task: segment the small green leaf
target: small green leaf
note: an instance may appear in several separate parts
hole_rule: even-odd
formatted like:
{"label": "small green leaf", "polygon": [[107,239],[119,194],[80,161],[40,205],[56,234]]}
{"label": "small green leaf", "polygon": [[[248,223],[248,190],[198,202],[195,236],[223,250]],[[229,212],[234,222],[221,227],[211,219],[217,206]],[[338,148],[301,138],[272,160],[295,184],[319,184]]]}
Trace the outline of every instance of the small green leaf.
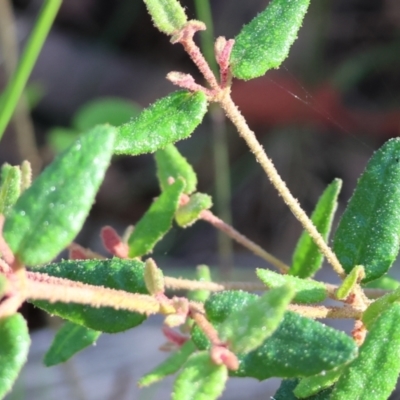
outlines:
{"label": "small green leaf", "polygon": [[30,338],[26,322],[22,315],[18,313],[11,316],[0,319],[0,398],[2,398],[9,392],[27,359],[30,342]]}
{"label": "small green leaf", "polygon": [[362,286],[365,288],[373,288],[387,290],[394,290],[396,289],[400,286],[400,282],[399,282],[395,279],[391,277],[386,275],[387,276],[383,276]]}
{"label": "small green leaf", "polygon": [[293,276],[279,274],[269,270],[259,268],[255,270],[258,277],[268,288],[276,288],[289,283],[294,289],[296,294],[293,300],[296,303],[318,303],[324,301],[327,296],[326,286],[322,283],[311,279],[303,279]]}
{"label": "small green leaf", "polygon": [[168,35],[171,35],[182,28],[187,22],[187,18],[185,12],[183,8],[177,0],[144,0],[147,7],[148,11],[151,16],[155,26],[162,32]]}
{"label": "small green leaf", "polygon": [[[303,278],[312,277],[318,271],[322,265],[323,260],[323,256],[319,249],[307,232],[304,231],[300,237],[294,252],[292,259],[292,265],[288,273]],[[311,218],[317,229],[321,234],[323,238],[327,241],[329,236],[333,219],[337,208],[338,198],[342,184],[342,180],[336,178],[325,190],[321,196],[311,217]]]}
{"label": "small green leaf", "polygon": [[169,185],[169,178],[177,179],[179,177],[183,178],[186,184],[184,193],[190,194],[196,190],[197,182],[197,177],[192,167],[173,144],[169,144],[163,149],[158,150],[155,154],[155,159],[157,167],[157,176],[162,190],[164,191]]}
{"label": "small green leaf", "polygon": [[108,124],[116,127],[121,125],[130,121],[130,119],[137,116],[141,111],[140,107],[131,101],[120,98],[100,98],[83,105],[74,116],[72,123],[73,127],[78,131],[83,132],[91,129],[95,126],[101,124]]}
{"label": "small green leaf", "polygon": [[323,390],[328,388],[332,386],[339,378],[343,372],[344,367],[339,367],[339,368],[329,371],[321,373],[317,375],[301,379],[299,383],[295,388],[294,393],[299,399],[308,398],[311,396],[315,395]]}
{"label": "small green leaf", "polygon": [[363,282],[371,281],[380,277],[388,271],[398,254],[400,238],[400,204],[398,200],[400,196],[400,139],[396,138],[388,141],[373,155],[358,183],[354,193],[340,221],[335,235],[333,248],[347,274],[357,265],[364,265],[366,276]]}
{"label": "small green leaf", "polygon": [[[239,356],[240,365],[239,370],[231,373],[233,376],[248,377],[253,377],[259,380],[263,380],[273,377],[291,378],[312,376],[324,371],[328,371],[351,362],[357,355],[357,347],[353,339],[341,332],[315,321],[292,312],[287,311],[282,322],[272,335],[264,341],[262,345],[255,350],[243,356]],[[218,329],[219,325],[235,310],[242,309],[259,297],[246,292],[236,291],[228,291],[211,295],[204,305],[207,317],[212,324]],[[209,347],[209,342],[195,325],[192,332],[192,338],[197,347],[204,350]]]}
{"label": "small green leaf", "polygon": [[172,400],[213,400],[218,398],[224,390],[228,375],[228,371],[226,365],[215,365],[211,360],[207,351],[191,355],[178,376],[174,384]]}
{"label": "small green leaf", "polygon": [[128,240],[129,250],[129,257],[134,257],[141,256],[152,251],[157,242],[170,230],[175,212],[178,207],[180,197],[184,190],[185,184],[182,179],[177,179],[174,183],[169,186],[153,203],[149,209],[135,226],[134,230]]}
{"label": "small green leaf", "polygon": [[176,373],[182,367],[189,357],[196,349],[194,344],[191,340],[187,340],[176,352],[173,353],[164,361],[154,369],[141,378],[138,383],[139,386],[142,387],[148,386],[163,379],[167,376]]}
{"label": "small green leaf", "polygon": [[88,214],[111,159],[116,129],[109,126],[98,126],[88,133],[82,136],[70,147],[53,161],[33,183],[28,189],[23,192],[7,217],[4,226],[4,238],[23,264],[32,266],[45,263],[51,260],[72,241],[81,228]]}
{"label": "small green leaf", "polygon": [[230,59],[233,76],[240,79],[249,80],[264,75],[270,68],[278,68],[288,55],[289,50],[296,38],[309,5],[309,0],[272,0],[264,11],[257,15],[251,22],[244,26],[240,32],[235,38],[235,42]]}
{"label": "small green leaf", "polygon": [[175,219],[178,225],[182,227],[187,227],[191,225],[199,219],[201,212],[208,209],[212,207],[212,200],[210,196],[206,194],[200,193],[194,193],[190,198],[188,203],[184,205],[179,207],[175,214]]}
{"label": "small green leaf", "polygon": [[145,110],[137,117],[134,120],[123,125],[118,128],[118,133],[114,150],[116,154],[138,155],[139,154],[153,152],[179,140],[186,139],[195,129],[201,122],[207,110],[207,102],[206,95],[202,92],[177,91],[161,99]]}
{"label": "small green leaf", "polygon": [[344,280],[338,289],[337,288],[336,295],[337,299],[342,300],[347,298],[354,289],[355,285],[361,281],[365,276],[364,267],[360,265],[359,265],[354,268]]}
{"label": "small green leaf", "polygon": [[277,329],[283,318],[286,309],[294,295],[294,289],[288,285],[269,290],[255,301],[238,310],[233,310],[226,320],[218,327],[219,336],[222,341],[229,343],[229,347],[235,354],[244,354],[254,350],[260,346]]}
{"label": "small green leaf", "polygon": [[364,313],[362,319],[363,322],[368,329],[370,328],[375,321],[391,304],[400,300],[400,287],[392,292],[385,295],[372,302]]}
{"label": "small green leaf", "polygon": [[55,127],[50,129],[47,135],[47,141],[52,150],[56,153],[59,153],[66,150],[70,146],[75,142],[80,135],[79,132],[72,129],[61,127]]}
{"label": "small green leaf", "polygon": [[213,293],[205,303],[204,305],[207,316],[211,322],[216,323],[221,323],[225,321],[227,317],[231,314],[233,310],[239,310],[244,308],[259,298],[257,295],[243,291],[239,290],[233,290],[229,291],[225,291],[218,293]]}
{"label": "small green leaf", "polygon": [[396,303],[388,306],[384,313],[379,316],[371,327],[365,341],[359,351],[359,355],[351,364],[346,367],[336,385],[331,396],[331,400],[356,400],[360,399],[365,400],[387,400],[395,387],[400,371],[400,304]]}
{"label": "small green leaf", "polygon": [[[213,293],[205,302],[204,306],[208,320],[216,326],[225,321],[233,310],[240,310],[258,299],[259,296],[248,292],[239,290],[235,291],[225,291],[218,293]],[[208,349],[210,345],[210,342],[201,329],[195,324],[193,327],[191,334],[192,339],[196,346],[201,350]]]}
{"label": "small green leaf", "polygon": [[51,345],[44,358],[44,364],[49,367],[66,361],[80,351],[96,342],[101,333],[101,332],[93,330],[77,324],[67,321],[58,331]]}
{"label": "small green leaf", "polygon": [[[212,282],[210,270],[208,266],[204,265],[199,265],[196,269],[196,279],[199,281],[208,282]],[[188,293],[188,298],[191,300],[204,303],[210,295],[210,291],[206,290],[197,290]]]}
{"label": "small green leaf", "polygon": [[16,166],[11,166],[7,164],[2,166],[1,171],[0,203],[0,214],[7,216],[10,210],[17,200],[20,195],[21,191],[21,172],[20,167]]}
{"label": "small green leaf", "polygon": [[145,261],[144,278],[146,287],[150,295],[158,295],[164,293],[165,289],[164,282],[164,278],[163,271],[158,267],[153,259],[151,257]]}
{"label": "small green leaf", "polygon": [[[109,260],[70,260],[48,265],[39,269],[40,272],[53,276],[93,285],[114,289],[126,291],[130,293],[148,294],[144,280],[144,264],[136,260],[125,260],[114,258]],[[82,325],[94,330],[111,333],[121,332],[134,327],[142,323],[147,318],[144,315],[124,310],[116,310],[110,307],[103,307],[97,308],[86,305],[70,303],[60,303],[62,302],[51,303],[47,301],[37,300],[31,302],[35,305],[51,314],[54,314],[77,324]]]}
{"label": "small green leaf", "polygon": [[[287,379],[282,381],[281,385],[275,395],[270,399],[275,400],[298,400],[298,397],[294,393],[294,391],[299,382],[299,379]],[[332,392],[332,388],[327,388],[329,389],[324,390],[313,396],[305,398],[308,400],[329,400],[331,392]]]}

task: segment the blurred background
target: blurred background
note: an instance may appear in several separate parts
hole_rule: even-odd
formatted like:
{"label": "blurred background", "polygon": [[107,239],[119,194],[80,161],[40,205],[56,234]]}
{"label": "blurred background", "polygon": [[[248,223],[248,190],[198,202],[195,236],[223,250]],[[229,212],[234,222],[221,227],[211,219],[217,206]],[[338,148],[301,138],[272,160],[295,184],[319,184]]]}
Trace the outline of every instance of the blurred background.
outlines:
{"label": "blurred background", "polygon": [[[372,152],[389,138],[398,136],[400,128],[400,5],[397,0],[326,0],[313,1],[289,57],[280,69],[268,72],[264,77],[248,82],[233,81],[233,97],[294,195],[310,214],[322,190],[336,177],[343,179],[339,216]],[[155,30],[142,2],[137,0],[65,0],[32,75],[26,94],[26,106],[9,126],[0,146],[0,161],[18,165],[25,157],[32,161],[37,171],[47,164],[67,142],[91,123],[91,118],[110,118],[109,122],[119,124],[128,120],[157,99],[176,89],[164,77],[171,70],[192,73],[201,83],[201,78],[180,46],[170,44],[167,37]],[[235,228],[285,262],[290,263],[292,251],[301,232],[300,226],[280,199],[238,134],[217,112],[214,118],[207,118],[188,140],[178,143],[178,147],[193,165],[199,177],[198,190],[216,196],[214,212],[232,223]],[[101,225],[111,225],[121,232],[140,218],[159,192],[152,155],[135,157],[116,157],[108,173],[86,225],[76,241],[84,246],[103,253],[98,236]],[[156,247],[153,256],[159,264],[180,275],[187,275],[198,263],[208,264],[225,277],[253,280],[255,266],[267,266],[265,262],[250,255],[247,250],[220,238],[211,226],[199,222],[187,230],[175,229]],[[29,35],[42,2],[38,0],[0,0],[0,90],[5,84],[15,62],[13,55],[22,48]],[[268,4],[268,0],[235,1],[210,0],[214,24],[214,36],[234,37],[243,25]],[[47,324],[41,316],[28,310],[31,329]],[[194,0],[181,0],[190,19],[197,18]],[[11,2],[13,14],[12,19],[4,10]],[[26,394],[19,398],[43,398]]]}

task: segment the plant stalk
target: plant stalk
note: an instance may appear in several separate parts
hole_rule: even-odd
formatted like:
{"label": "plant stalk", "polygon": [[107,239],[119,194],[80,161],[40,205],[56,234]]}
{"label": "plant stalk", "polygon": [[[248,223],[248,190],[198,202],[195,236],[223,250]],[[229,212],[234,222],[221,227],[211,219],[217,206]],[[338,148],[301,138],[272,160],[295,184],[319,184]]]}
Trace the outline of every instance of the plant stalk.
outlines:
{"label": "plant stalk", "polygon": [[8,83],[1,99],[0,118],[0,139],[1,139],[19,101],[21,95],[24,89],[35,64],[39,54],[47,37],[56,15],[61,5],[62,0],[45,0],[36,23],[26,45],[17,68]]}
{"label": "plant stalk", "polygon": [[265,260],[279,270],[282,274],[286,274],[290,268],[286,264],[266,251],[258,245],[250,240],[245,236],[241,234],[232,227],[213,214],[211,211],[206,210],[202,211],[200,215],[201,219],[209,223],[219,230],[223,232],[242,245],[247,248],[255,254]]}
{"label": "plant stalk", "polygon": [[[231,198],[231,187],[229,167],[229,156],[227,134],[226,118],[219,105],[212,104],[210,108],[211,127],[212,131],[215,184],[216,210],[219,217],[229,224],[232,224],[231,206],[230,202]],[[197,18],[206,24],[207,29],[200,32],[201,43],[201,49],[204,56],[216,76],[218,73],[218,66],[215,58],[214,49],[214,35],[212,14],[209,0],[194,0]],[[218,249],[221,275],[222,279],[230,279],[232,274],[233,264],[233,244],[230,238],[218,231]]]}
{"label": "plant stalk", "polygon": [[256,138],[254,133],[248,126],[246,121],[235,104],[232,100],[227,90],[224,95],[220,97],[219,101],[222,107],[225,111],[228,117],[236,127],[243,138],[266,173],[269,179],[287,205],[319,248],[340,278],[344,279],[346,274],[336,255],[322,237],[310,219],[293,196],[280,176],[271,159],[266,154],[263,148]]}

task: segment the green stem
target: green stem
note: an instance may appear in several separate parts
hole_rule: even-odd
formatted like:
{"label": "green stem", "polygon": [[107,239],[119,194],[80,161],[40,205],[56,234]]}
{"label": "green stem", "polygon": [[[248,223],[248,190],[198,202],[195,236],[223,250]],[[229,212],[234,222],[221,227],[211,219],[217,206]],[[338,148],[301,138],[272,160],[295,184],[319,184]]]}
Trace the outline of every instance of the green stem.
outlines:
{"label": "green stem", "polygon": [[207,27],[207,30],[201,32],[201,48],[204,55],[211,68],[215,74],[218,74],[218,67],[215,59],[214,52],[214,41],[213,22],[210,4],[208,0],[194,0],[197,18],[201,21],[204,22]]}
{"label": "green stem", "polygon": [[36,23],[22,55],[20,61],[16,70],[9,82],[2,97],[0,116],[0,139],[1,139],[17,105],[25,86],[34,66],[58,11],[61,5],[61,0],[45,0]]}
{"label": "green stem", "polygon": [[[216,186],[216,205],[217,213],[221,219],[230,224],[232,223],[231,208],[230,209],[231,187],[229,171],[229,160],[227,134],[226,120],[225,115],[217,105],[210,106],[210,114],[212,126],[213,144],[213,152]],[[214,38],[212,14],[209,0],[194,0],[197,18],[206,24],[207,30],[201,32],[201,49],[210,67],[217,77],[219,73],[214,53]],[[233,247],[231,239],[218,231],[218,247],[221,269],[221,274],[224,279],[229,279],[232,271],[233,259]]]}

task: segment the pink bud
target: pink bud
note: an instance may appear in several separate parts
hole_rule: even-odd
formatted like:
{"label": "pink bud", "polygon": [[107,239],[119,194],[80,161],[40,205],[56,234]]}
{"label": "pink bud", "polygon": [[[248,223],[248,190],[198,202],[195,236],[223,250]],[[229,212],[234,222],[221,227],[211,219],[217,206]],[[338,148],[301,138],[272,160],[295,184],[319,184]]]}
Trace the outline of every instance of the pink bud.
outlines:
{"label": "pink bud", "polygon": [[120,258],[128,258],[128,248],[127,244],[125,244],[117,233],[111,226],[106,226],[101,229],[101,233],[100,233],[103,244],[107,251],[116,256]]}

